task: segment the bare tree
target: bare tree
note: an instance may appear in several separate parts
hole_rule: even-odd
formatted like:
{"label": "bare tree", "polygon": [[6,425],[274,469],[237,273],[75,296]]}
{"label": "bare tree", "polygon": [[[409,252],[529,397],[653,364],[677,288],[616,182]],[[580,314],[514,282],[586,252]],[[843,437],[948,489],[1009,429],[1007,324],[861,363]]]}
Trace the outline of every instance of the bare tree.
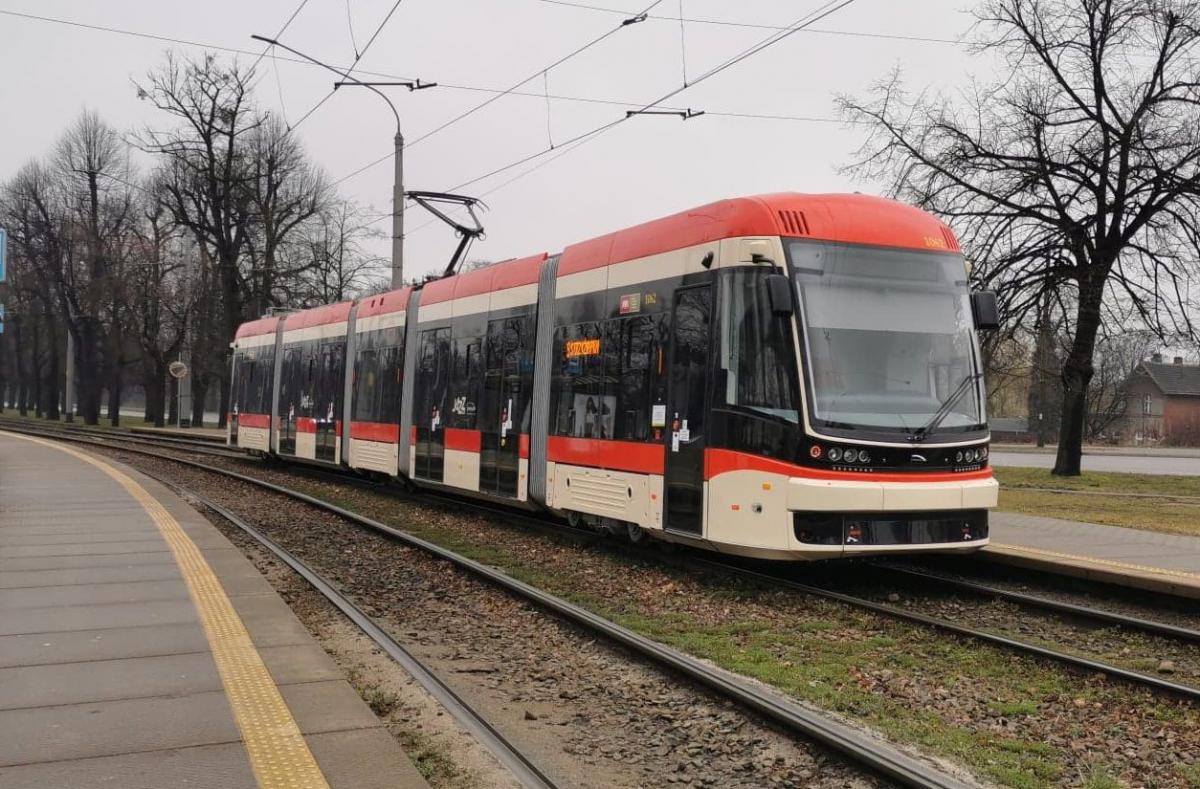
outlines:
{"label": "bare tree", "polygon": [[55,147],[54,165],[62,196],[62,231],[65,237],[63,266],[54,269],[66,323],[74,341],[80,411],[85,424],[98,424],[106,363],[119,366],[119,341],[106,336],[105,317],[110,331],[119,331],[119,321],[113,321],[115,275],[114,266],[131,220],[132,197],[129,182],[131,171],[127,147],[119,133],[93,113],[85,111]]}
{"label": "bare tree", "polygon": [[943,216],[956,227],[976,263],[975,279],[998,289],[1009,321],[1021,322],[1047,289],[1072,302],[1071,343],[1063,367],[1062,430],[1054,474],[1078,475],[1094,355],[1106,295],[1116,288],[1130,301],[1144,325],[1157,332],[1195,333],[1183,305],[1190,265],[1200,253],[1200,6],[1180,0],[986,0],[978,11],[979,52],[1000,58],[1009,72],[994,84],[975,84],[960,102],[933,96],[907,97],[895,72],[866,100],[843,97],[840,104],[848,120],[870,124],[872,132],[852,172],[888,181],[891,192]]}
{"label": "bare tree", "polygon": [[250,259],[249,294],[249,315],[255,316],[290,300],[290,290],[315,263],[306,250],[308,238],[296,239],[310,222],[323,226],[331,206],[331,190],[325,178],[309,161],[299,141],[277,117],[269,116],[248,136],[245,153],[247,179],[245,184],[248,213],[247,251]]}
{"label": "bare tree", "polygon": [[263,123],[249,96],[254,71],[233,63],[228,66],[209,53],[196,60],[182,60],[169,53],[165,64],[148,75],[146,86],[138,86],[139,94],[176,121],[168,130],[145,129],[138,137],[141,148],[164,158],[163,199],[175,222],[189,230],[208,257],[202,264],[202,278],[211,274],[217,288],[214,306],[219,310],[219,328],[202,319],[193,338],[193,420],[201,423],[207,391],[215,379],[221,386],[220,423],[223,427],[228,405],[228,342],[246,316],[246,286],[239,265],[249,232],[247,185],[252,176],[247,172],[244,150],[246,139]]}
{"label": "bare tree", "polygon": [[381,237],[381,233],[373,228],[364,211],[353,202],[334,198],[305,228],[295,254],[304,270],[303,280],[298,286],[303,290],[292,301],[299,304],[327,304],[361,296],[370,288],[374,276],[383,274],[389,266],[388,261],[368,253],[363,245],[369,240]]}

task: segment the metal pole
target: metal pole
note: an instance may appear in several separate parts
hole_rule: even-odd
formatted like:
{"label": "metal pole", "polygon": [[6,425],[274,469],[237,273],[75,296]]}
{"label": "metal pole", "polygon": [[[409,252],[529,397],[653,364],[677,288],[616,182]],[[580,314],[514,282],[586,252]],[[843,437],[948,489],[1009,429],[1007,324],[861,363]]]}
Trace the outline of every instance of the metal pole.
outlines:
{"label": "metal pole", "polygon": [[393,228],[391,285],[394,290],[400,288],[404,285],[403,276],[404,211],[403,160],[404,140],[398,123],[394,141]]}
{"label": "metal pole", "polygon": [[75,392],[74,369],[75,365],[74,354],[74,342],[72,333],[68,326],[66,349],[65,380],[64,407],[66,422],[70,423],[74,421],[74,406]]}

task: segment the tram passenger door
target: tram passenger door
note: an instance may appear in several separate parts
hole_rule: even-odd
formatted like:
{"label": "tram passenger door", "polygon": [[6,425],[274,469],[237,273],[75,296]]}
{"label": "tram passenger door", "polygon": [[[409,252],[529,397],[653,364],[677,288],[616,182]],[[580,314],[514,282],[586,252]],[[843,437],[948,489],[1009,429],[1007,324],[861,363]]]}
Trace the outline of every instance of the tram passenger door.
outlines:
{"label": "tram passenger door", "polygon": [[480,491],[516,499],[518,490],[520,431],[527,393],[522,379],[521,362],[523,352],[521,318],[506,318],[489,321],[486,339],[483,406],[480,413],[481,443]]}
{"label": "tram passenger door", "polygon": [[678,290],[675,295],[671,324],[671,344],[669,386],[667,402],[667,439],[664,481],[665,495],[665,529],[700,536],[703,530],[704,498],[703,475],[710,344],[711,310],[711,286],[705,285]]}
{"label": "tram passenger door", "polygon": [[450,328],[421,331],[413,419],[417,434],[414,476],[439,482],[444,480],[445,419],[448,415],[445,404],[450,360]]}

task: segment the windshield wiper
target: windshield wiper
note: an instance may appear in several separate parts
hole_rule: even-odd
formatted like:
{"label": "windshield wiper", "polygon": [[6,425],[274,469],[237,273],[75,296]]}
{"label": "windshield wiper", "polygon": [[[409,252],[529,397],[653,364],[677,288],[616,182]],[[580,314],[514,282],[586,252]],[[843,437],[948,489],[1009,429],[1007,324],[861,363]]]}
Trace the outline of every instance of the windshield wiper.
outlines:
{"label": "windshield wiper", "polygon": [[953,407],[982,375],[981,371],[966,376],[949,396],[942,402],[937,410],[927,422],[915,431],[910,440],[918,442],[924,441],[928,434],[938,426],[949,414]]}

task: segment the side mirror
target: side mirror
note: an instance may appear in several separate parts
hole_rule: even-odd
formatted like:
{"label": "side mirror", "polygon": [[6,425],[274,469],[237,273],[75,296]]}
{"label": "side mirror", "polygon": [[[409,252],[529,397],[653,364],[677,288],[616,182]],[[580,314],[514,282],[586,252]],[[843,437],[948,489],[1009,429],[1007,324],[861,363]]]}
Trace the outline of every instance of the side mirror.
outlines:
{"label": "side mirror", "polygon": [[992,291],[977,291],[970,294],[971,307],[976,330],[985,331],[997,330],[1000,326],[1000,318],[996,293]]}
{"label": "side mirror", "polygon": [[768,298],[773,314],[783,316],[789,316],[793,314],[793,303],[791,281],[787,276],[780,274],[771,274],[766,276],[764,285],[766,289]]}

